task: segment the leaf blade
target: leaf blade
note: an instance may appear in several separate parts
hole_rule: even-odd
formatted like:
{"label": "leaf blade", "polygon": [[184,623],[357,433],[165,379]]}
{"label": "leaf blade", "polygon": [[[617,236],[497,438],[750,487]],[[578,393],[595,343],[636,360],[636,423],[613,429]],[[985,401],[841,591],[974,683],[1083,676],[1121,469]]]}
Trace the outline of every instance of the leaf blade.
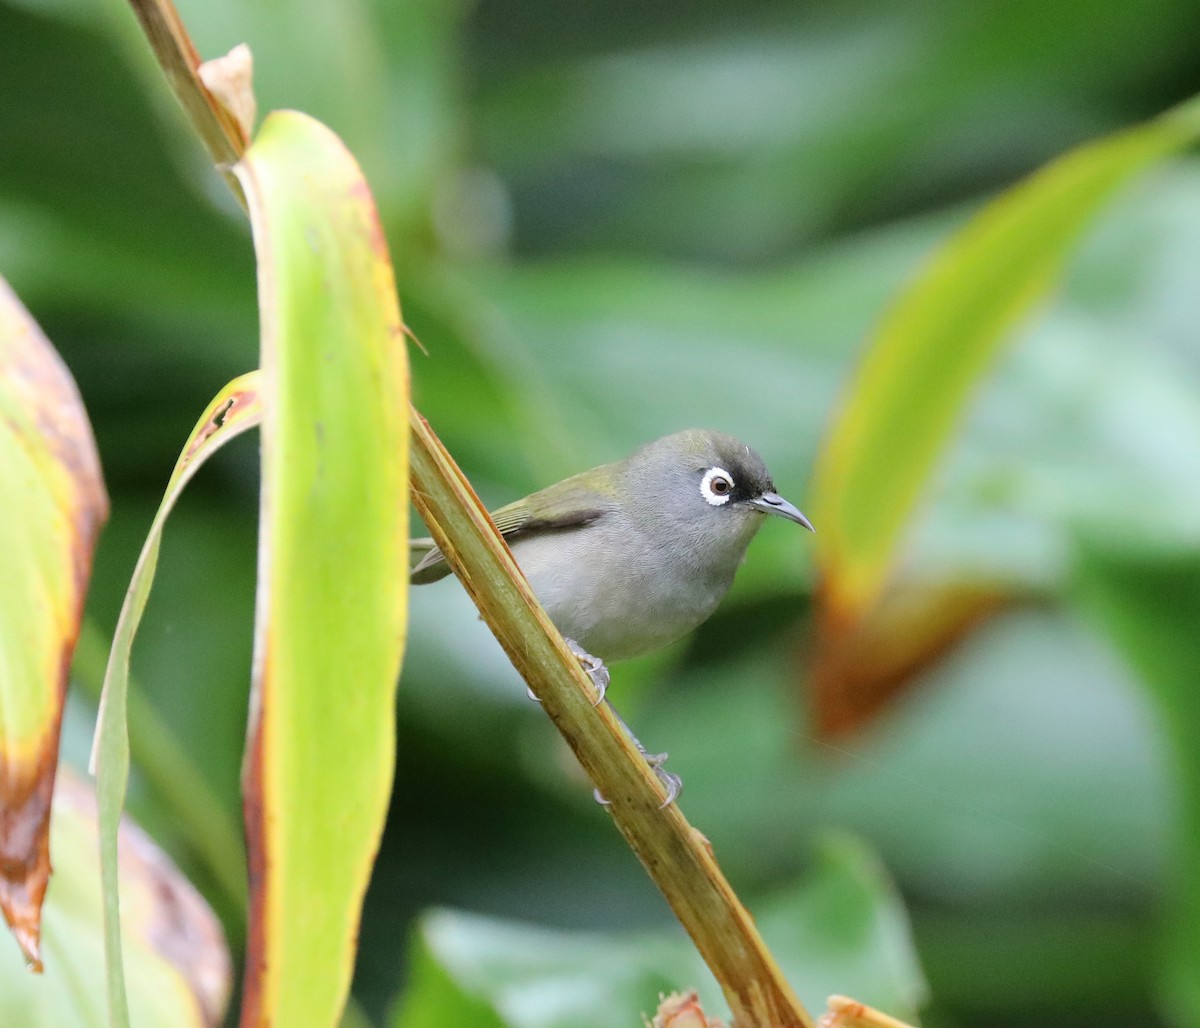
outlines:
{"label": "leaf blade", "polygon": [[[302,114],[282,112],[271,115],[236,172],[247,196],[259,265],[263,373],[268,396],[263,431],[263,499],[251,730],[244,788],[251,880],[251,916],[243,1024],[334,1023],[349,990],[359,911],[390,795],[394,751],[393,702],[403,645],[407,592],[407,364],[391,266],[367,185],[349,153],[329,130]],[[345,680],[353,689],[331,697],[331,688]]]}
{"label": "leaf blade", "polygon": [[7,284],[0,277],[0,502],[6,512],[0,520],[0,550],[5,556],[0,585],[0,870],[0,906],[30,965],[39,967],[40,910],[50,870],[49,844],[50,804],[57,764],[60,723],[69,667],[79,629],[95,541],[109,510],[96,448],[79,393],[65,365]]}
{"label": "leaf blade", "polygon": [[97,780],[101,873],[103,890],[106,967],[110,1025],[128,1025],[129,1013],[124,980],[118,878],[118,833],[129,773],[129,747],[126,706],[131,648],[152,587],[165,521],[185,486],[208,457],[228,441],[257,424],[261,417],[260,373],[252,371],[227,384],[210,403],[193,430],[174,469],[138,559],[119,617],[108,661],[98,714],[91,764]]}
{"label": "leaf blade", "polygon": [[1076,148],[1009,190],[984,208],[938,251],[894,304],[877,329],[819,457],[811,504],[818,529],[818,559],[827,592],[825,600],[834,620],[856,620],[882,592],[903,529],[970,392],[1011,329],[1054,282],[1071,247],[1106,200],[1138,171],[1193,142],[1200,133],[1200,101],[1192,100],[1147,123]]}

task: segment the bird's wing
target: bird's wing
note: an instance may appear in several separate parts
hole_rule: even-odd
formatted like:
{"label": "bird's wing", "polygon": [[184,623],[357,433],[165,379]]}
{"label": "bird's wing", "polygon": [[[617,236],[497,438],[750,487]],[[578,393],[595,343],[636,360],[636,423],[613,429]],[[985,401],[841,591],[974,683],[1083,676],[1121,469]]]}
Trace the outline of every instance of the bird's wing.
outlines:
{"label": "bird's wing", "polygon": [[[613,507],[613,500],[607,491],[597,486],[595,473],[603,469],[595,469],[565,480],[492,512],[491,516],[498,530],[509,543],[536,532],[567,529],[591,523]],[[441,551],[431,539],[414,539],[410,543],[411,558],[421,558],[412,565],[411,578],[412,584],[424,584],[442,579],[450,570]]]}

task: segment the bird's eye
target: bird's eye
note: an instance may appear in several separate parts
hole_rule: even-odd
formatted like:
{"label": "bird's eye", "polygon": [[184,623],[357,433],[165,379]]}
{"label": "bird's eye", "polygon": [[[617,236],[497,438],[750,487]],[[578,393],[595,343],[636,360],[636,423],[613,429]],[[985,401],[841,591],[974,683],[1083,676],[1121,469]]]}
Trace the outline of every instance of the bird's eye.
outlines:
{"label": "bird's eye", "polygon": [[702,496],[707,503],[714,506],[719,506],[728,502],[734,486],[732,478],[726,470],[715,467],[708,470],[702,479],[700,489]]}

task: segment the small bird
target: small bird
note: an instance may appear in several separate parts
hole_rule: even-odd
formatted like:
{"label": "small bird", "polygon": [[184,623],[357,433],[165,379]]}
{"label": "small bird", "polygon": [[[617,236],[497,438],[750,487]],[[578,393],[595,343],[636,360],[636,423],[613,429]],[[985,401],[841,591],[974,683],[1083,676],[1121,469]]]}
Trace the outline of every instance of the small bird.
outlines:
{"label": "small bird", "polygon": [[[777,493],[763,460],[753,449],[727,434],[694,428],[669,435],[641,447],[628,458],[582,472],[496,510],[491,516],[552,622],[569,641],[603,696],[609,678],[605,663],[641,656],[671,644],[698,626],[712,614],[728,590],[752,539],[769,515],[777,515],[813,530],[807,516]],[[414,585],[445,578],[450,569],[431,539],[417,539],[410,544],[417,561],[410,576]],[[666,786],[669,804],[682,786],[677,777],[660,768],[667,755],[645,755]]]}

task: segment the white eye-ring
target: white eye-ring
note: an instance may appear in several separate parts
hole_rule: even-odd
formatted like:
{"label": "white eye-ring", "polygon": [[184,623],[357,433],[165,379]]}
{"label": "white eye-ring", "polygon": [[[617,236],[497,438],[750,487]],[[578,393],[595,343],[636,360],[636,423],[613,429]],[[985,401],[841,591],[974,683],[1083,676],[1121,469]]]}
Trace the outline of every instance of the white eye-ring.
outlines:
{"label": "white eye-ring", "polygon": [[734,486],[733,480],[729,473],[720,467],[713,467],[704,474],[700,487],[701,495],[708,504],[715,506],[720,506],[729,502]]}

